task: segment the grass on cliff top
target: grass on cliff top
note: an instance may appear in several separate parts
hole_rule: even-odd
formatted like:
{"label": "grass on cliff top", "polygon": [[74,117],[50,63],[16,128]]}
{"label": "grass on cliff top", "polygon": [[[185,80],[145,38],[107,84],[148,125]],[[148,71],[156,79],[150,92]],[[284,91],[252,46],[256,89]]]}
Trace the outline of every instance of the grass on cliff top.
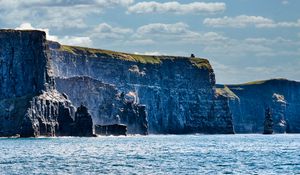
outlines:
{"label": "grass on cliff top", "polygon": [[146,64],[159,64],[161,63],[163,59],[177,59],[175,58],[188,59],[195,66],[199,68],[203,68],[212,69],[212,68],[208,60],[203,58],[193,58],[185,57],[165,56],[159,56],[143,55],[126,53],[113,51],[100,49],[87,48],[85,47],[73,46],[61,45],[60,50],[63,51],[71,53],[76,55],[82,53],[82,52],[92,54],[103,54],[108,55],[114,58],[129,61],[138,62]]}
{"label": "grass on cliff top", "polygon": [[225,85],[224,84],[224,88],[216,88],[216,93],[233,99],[235,98],[238,98],[238,96],[233,92]]}
{"label": "grass on cliff top", "polygon": [[282,78],[273,78],[275,79],[262,80],[247,82],[248,83],[237,84],[227,85],[230,86],[240,86],[255,85],[259,85],[272,81],[289,81],[288,79]]}
{"label": "grass on cliff top", "polygon": [[70,46],[62,45],[61,46],[60,50],[68,52],[74,54],[76,54],[80,52],[84,52],[92,54],[105,54],[115,58],[124,60],[137,62],[146,63],[157,64],[161,63],[161,61],[158,56],[141,55],[131,54],[113,51],[107,50],[97,49],[74,46]]}

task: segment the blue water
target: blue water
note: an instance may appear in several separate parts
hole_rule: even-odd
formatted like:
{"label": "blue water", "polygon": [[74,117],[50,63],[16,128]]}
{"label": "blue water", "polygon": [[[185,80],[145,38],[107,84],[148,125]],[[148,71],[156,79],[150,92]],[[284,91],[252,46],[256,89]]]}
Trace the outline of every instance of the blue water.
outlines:
{"label": "blue water", "polygon": [[46,138],[16,139],[0,138],[0,174],[112,174],[300,174],[300,135],[288,135],[284,134],[267,136],[263,135],[160,135],[116,137],[80,138]]}

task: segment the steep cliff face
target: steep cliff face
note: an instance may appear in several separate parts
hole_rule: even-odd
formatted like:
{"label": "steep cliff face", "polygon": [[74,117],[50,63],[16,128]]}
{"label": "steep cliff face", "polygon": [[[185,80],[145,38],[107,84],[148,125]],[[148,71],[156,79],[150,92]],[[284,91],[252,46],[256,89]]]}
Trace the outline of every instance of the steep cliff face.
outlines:
{"label": "steep cliff face", "polygon": [[74,111],[70,101],[54,89],[54,81],[50,67],[49,60],[49,50],[45,38],[45,33],[40,31],[0,30],[0,136],[8,136],[19,135],[27,137],[43,135],[47,136],[60,135],[68,135],[70,131],[68,126],[72,124],[74,116],[72,111]]}
{"label": "steep cliff face", "polygon": [[[55,76],[67,78],[78,76],[88,76],[94,79],[107,83],[115,85],[118,90],[131,96],[135,103],[144,104],[148,117],[149,133],[189,133],[193,132],[216,133],[232,133],[232,126],[226,122],[219,122],[219,108],[226,110],[223,103],[219,103],[215,96],[215,79],[213,71],[208,61],[204,59],[196,58],[161,56],[148,56],[128,54],[109,51],[67,46],[62,46],[57,43],[51,42],[50,46],[53,67]],[[229,112],[228,115],[224,116],[224,120],[231,122],[231,116]],[[96,113],[97,109],[93,107],[91,114]]]}
{"label": "steep cliff face", "polygon": [[[26,113],[20,114],[19,117],[23,118],[19,133],[21,137],[54,136],[69,136],[73,135],[75,129],[73,125],[74,122],[73,119],[75,112],[75,108],[70,104],[72,103],[61,94],[55,90],[50,91],[45,91],[41,94],[34,97],[29,101],[30,104],[28,108]],[[25,108],[22,106],[17,107],[20,109]]]}
{"label": "steep cliff face", "polygon": [[79,77],[63,78],[55,78],[56,88],[61,92],[65,93],[70,99],[75,106],[80,106],[81,104],[86,105],[93,117],[93,123],[96,125],[106,125],[119,124],[121,123],[127,125],[128,129],[128,134],[147,134],[147,130],[148,126],[147,118],[144,106],[136,103],[134,101],[131,97],[123,93],[118,91],[116,87],[112,85],[104,83],[98,80],[84,76]]}
{"label": "steep cliff face", "polygon": [[260,81],[237,85],[225,85],[226,89],[234,95],[230,99],[230,108],[233,114],[234,126],[236,133],[263,133],[264,113],[266,108],[270,107],[271,109],[274,125],[273,129],[275,133],[292,132],[300,132],[300,102],[299,98],[300,92],[300,83],[295,81],[291,81],[283,79],[271,79],[273,80]]}

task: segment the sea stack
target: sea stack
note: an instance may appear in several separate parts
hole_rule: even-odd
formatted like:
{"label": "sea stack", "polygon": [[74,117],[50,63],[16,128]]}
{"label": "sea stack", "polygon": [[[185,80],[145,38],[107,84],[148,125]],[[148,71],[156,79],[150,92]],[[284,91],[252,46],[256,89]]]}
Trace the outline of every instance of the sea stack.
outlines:
{"label": "sea stack", "polygon": [[273,134],[273,122],[271,110],[268,106],[268,108],[266,108],[265,113],[264,130],[263,134]]}

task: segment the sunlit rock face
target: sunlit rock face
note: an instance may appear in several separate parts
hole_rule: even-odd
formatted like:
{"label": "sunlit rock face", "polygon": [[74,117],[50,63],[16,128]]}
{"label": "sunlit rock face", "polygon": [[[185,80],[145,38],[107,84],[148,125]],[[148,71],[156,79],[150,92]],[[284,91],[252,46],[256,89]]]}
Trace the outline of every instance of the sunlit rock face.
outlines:
{"label": "sunlit rock face", "polygon": [[[232,93],[230,100],[230,108],[233,114],[233,117],[235,132],[240,133],[263,133],[264,113],[266,108],[270,107],[274,124],[273,129],[275,133],[284,133],[282,132],[299,133],[300,131],[300,102],[299,98],[300,92],[300,83],[295,81],[291,81],[283,79],[271,79],[273,80],[260,81],[237,85],[226,85],[227,90]],[[219,87],[223,87],[223,85]]]}
{"label": "sunlit rock face", "polygon": [[19,135],[23,137],[66,135],[70,135],[74,117],[74,108],[69,100],[64,96],[54,89],[54,80],[52,76],[52,71],[50,67],[49,50],[45,39],[46,37],[44,32],[38,31],[0,30],[0,136],[12,136]]}
{"label": "sunlit rock face", "polygon": [[[226,98],[217,99],[215,89],[215,77],[212,69],[208,61],[204,59],[196,58],[165,56],[145,56],[120,53],[111,51],[91,49],[78,47],[64,46],[54,42],[49,42],[54,73],[56,77],[67,78],[86,76],[104,83],[114,85],[118,90],[126,95],[127,100],[131,100],[133,104],[143,104],[147,115],[149,133],[233,133],[232,123],[232,117],[228,107],[228,102]],[[101,108],[94,105],[88,108],[95,119]],[[75,87],[70,92],[74,94],[80,94]],[[92,90],[86,90],[85,95],[94,91]],[[139,113],[139,110],[133,110],[133,113]],[[92,103],[87,100],[86,103]]]}

